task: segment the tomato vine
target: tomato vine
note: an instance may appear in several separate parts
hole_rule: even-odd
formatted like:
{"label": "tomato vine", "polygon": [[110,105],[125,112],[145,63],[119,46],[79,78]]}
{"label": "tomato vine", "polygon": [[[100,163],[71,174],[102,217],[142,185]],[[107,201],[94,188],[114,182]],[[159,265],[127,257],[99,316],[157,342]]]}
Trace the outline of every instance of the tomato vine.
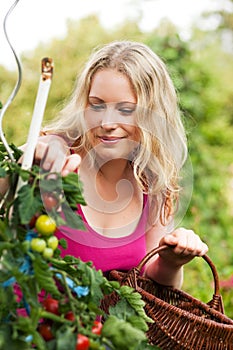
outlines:
{"label": "tomato vine", "polygon": [[[66,241],[58,241],[54,235],[55,227],[65,223],[72,227],[82,227],[83,223],[74,211],[78,203],[86,204],[82,194],[82,187],[77,174],[72,174],[62,177],[58,174],[51,178],[37,166],[33,166],[31,170],[22,170],[19,163],[11,162],[0,142],[0,177],[8,178],[10,189],[16,188],[17,177],[21,177],[26,182],[17,193],[11,191],[1,199],[0,220],[0,257],[1,261],[0,278],[0,348],[49,350],[82,349],[78,341],[82,336],[87,338],[86,349],[140,350],[156,348],[147,344],[146,334],[148,318],[144,311],[144,304],[139,294],[128,287],[120,287],[118,283],[108,281],[101,272],[94,269],[91,263],[86,263],[72,256],[67,255],[61,259],[59,246],[65,247]],[[114,291],[119,295],[120,302],[119,307],[112,308],[109,315],[105,315],[100,306],[103,296]],[[16,160],[20,159],[21,151],[11,144],[12,151]],[[127,337],[123,338],[121,333],[123,328],[127,329]],[[104,316],[105,323],[100,323]],[[61,218],[61,210],[65,216]],[[49,196],[49,202],[45,202]]]}

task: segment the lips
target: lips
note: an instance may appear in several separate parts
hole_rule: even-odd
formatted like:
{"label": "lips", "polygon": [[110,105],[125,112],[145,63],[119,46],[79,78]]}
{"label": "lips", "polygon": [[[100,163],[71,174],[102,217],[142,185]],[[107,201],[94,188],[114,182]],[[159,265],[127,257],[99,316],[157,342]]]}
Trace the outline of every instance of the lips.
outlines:
{"label": "lips", "polygon": [[98,138],[102,141],[101,142],[108,144],[113,144],[118,142],[124,138],[122,137],[111,137],[101,136]]}

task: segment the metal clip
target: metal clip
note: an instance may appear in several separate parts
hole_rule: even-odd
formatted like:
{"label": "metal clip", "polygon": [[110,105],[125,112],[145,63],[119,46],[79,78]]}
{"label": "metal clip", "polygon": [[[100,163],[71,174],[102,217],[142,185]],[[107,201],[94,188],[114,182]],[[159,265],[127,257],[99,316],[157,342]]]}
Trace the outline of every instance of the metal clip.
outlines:
{"label": "metal clip", "polygon": [[41,66],[42,80],[44,81],[48,79],[52,79],[53,74],[53,70],[54,66],[53,61],[51,58],[46,57],[42,59]]}

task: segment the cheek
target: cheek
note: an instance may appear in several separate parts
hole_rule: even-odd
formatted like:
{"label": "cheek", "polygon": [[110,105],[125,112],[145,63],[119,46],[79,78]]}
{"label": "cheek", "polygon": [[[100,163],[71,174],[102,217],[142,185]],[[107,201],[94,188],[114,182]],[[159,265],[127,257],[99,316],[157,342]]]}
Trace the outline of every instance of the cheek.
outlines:
{"label": "cheek", "polygon": [[135,127],[131,127],[128,131],[131,136],[130,138],[135,141],[138,142],[140,142],[141,137],[140,136],[140,132],[139,128],[134,126]]}
{"label": "cheek", "polygon": [[86,130],[89,132],[90,131],[92,132],[93,129],[97,127],[101,124],[101,118],[100,114],[94,113],[92,111],[88,110],[85,113],[84,117],[85,117]]}
{"label": "cheek", "polygon": [[90,145],[94,146],[96,144],[95,131],[93,128],[91,128],[87,131],[86,136],[86,137],[88,141],[90,144]]}

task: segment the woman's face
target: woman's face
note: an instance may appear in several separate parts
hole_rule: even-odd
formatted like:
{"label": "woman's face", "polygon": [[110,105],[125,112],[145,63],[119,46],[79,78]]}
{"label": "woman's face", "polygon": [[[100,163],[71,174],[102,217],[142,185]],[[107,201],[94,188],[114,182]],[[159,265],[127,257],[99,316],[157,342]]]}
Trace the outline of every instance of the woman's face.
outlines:
{"label": "woman's face", "polygon": [[107,160],[119,158],[127,158],[130,153],[137,146],[139,139],[138,129],[135,124],[136,104],[137,102],[136,97],[129,80],[125,75],[113,69],[98,70],[93,77],[88,99],[88,105],[85,114],[85,118],[88,131],[88,138],[97,155],[102,158]]}

